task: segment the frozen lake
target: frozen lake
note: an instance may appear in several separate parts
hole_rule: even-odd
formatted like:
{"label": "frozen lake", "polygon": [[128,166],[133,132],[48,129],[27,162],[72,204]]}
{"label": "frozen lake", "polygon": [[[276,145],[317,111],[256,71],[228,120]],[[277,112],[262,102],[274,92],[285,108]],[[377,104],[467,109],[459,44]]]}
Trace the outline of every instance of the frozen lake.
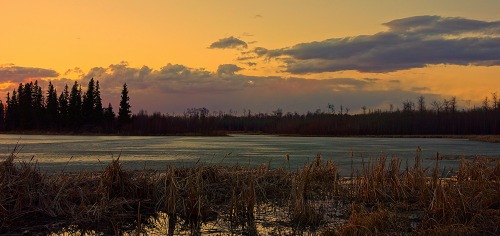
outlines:
{"label": "frozen lake", "polygon": [[[416,154],[416,149],[420,145],[422,158],[427,159],[435,157],[437,152],[442,156],[468,156],[483,155],[495,157],[500,157],[500,144],[479,142],[462,139],[404,138],[323,137],[287,137],[268,135],[236,135],[216,137],[170,136],[76,136],[54,135],[0,135],[0,154],[3,158],[7,157],[17,144],[17,161],[37,161],[41,170],[45,172],[68,171],[91,171],[102,170],[114,158],[119,157],[124,167],[128,169],[151,169],[162,170],[168,164],[181,165],[192,165],[197,163],[207,165],[233,165],[238,164],[244,166],[251,165],[270,164],[271,168],[289,167],[284,155],[289,154],[291,169],[301,168],[306,162],[314,160],[319,152],[324,160],[332,160],[345,172],[351,170],[351,163],[356,167],[362,162],[384,155],[389,158],[398,157],[403,159],[403,168],[406,164],[406,159],[411,164]],[[440,164],[455,169],[458,164],[458,160],[443,160]],[[433,166],[433,161],[425,160],[424,165]]]}

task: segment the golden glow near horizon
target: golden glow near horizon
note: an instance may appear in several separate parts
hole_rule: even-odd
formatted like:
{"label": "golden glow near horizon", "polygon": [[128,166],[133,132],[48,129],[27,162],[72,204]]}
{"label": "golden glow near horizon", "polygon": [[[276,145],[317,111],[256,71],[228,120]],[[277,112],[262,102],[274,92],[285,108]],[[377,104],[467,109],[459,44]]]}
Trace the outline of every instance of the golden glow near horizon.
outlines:
{"label": "golden glow near horizon", "polygon": [[[352,111],[359,110],[364,95],[366,100],[379,99],[367,105],[380,106],[390,100],[395,104],[405,96],[427,95],[431,99],[454,96],[479,103],[486,96],[500,88],[500,66],[481,62],[449,64],[431,63],[426,66],[409,67],[390,71],[362,71],[350,70],[291,72],[290,56],[301,62],[331,67],[329,60],[308,61],[293,52],[272,58],[260,57],[249,60],[237,60],[251,55],[250,51],[260,47],[270,50],[289,49],[299,45],[331,39],[373,35],[390,30],[384,23],[415,16],[458,17],[476,21],[495,22],[499,20],[497,11],[500,7],[500,2],[491,0],[474,2],[450,0],[440,1],[308,1],[190,1],[74,1],[0,1],[0,100],[5,100],[5,94],[27,79],[80,80],[92,75],[102,80],[109,79],[108,86],[116,86],[110,79],[118,78],[146,91],[150,86],[141,83],[158,83],[155,89],[162,88],[164,103],[152,105],[146,98],[135,98],[135,109],[145,108],[165,112],[179,111],[188,107],[206,106],[212,109],[236,109],[251,108],[268,112],[270,108],[261,104],[301,111],[322,108],[329,102],[349,104],[352,99]],[[192,80],[163,82],[173,76],[161,68],[175,69],[168,64],[184,66],[192,72],[186,76]],[[212,43],[232,37],[241,40],[246,46],[211,48]],[[297,79],[322,80],[338,79],[325,86],[315,82],[291,83]],[[182,100],[174,98],[172,93],[188,94],[203,91]],[[284,90],[275,95],[261,87],[266,85]],[[151,70],[147,76],[135,71],[145,66]],[[117,101],[110,88],[108,101]],[[256,93],[266,94],[260,100],[251,97]],[[106,72],[90,72],[95,67],[102,67]],[[237,67],[218,67],[232,63]],[[273,81],[277,78],[290,83]],[[498,57],[490,60],[498,64]],[[135,91],[138,96],[146,92]],[[55,77],[50,71],[54,71],[59,74]],[[229,96],[235,101],[226,102]],[[198,87],[192,87],[195,79]],[[330,88],[331,94],[322,88]],[[211,74],[204,77],[203,71]],[[273,100],[268,105],[265,99]],[[301,68],[309,64],[298,64]],[[498,31],[495,36],[498,43]],[[20,67],[15,70],[8,67]]]}

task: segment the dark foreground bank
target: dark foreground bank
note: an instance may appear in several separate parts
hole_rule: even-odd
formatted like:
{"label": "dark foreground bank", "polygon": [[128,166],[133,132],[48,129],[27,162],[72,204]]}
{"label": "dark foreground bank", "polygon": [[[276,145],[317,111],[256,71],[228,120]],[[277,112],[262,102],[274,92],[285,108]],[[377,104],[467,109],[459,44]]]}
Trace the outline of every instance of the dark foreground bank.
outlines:
{"label": "dark foreground bank", "polygon": [[220,234],[233,233],[250,235],[271,234],[277,235],[310,232],[321,235],[417,234],[432,235],[500,235],[500,159],[476,158],[472,160],[462,160],[459,168],[452,178],[440,178],[445,175],[438,169],[423,169],[418,152],[414,165],[408,167],[397,158],[389,159],[383,156],[364,165],[347,176],[339,176],[335,163],[322,161],[320,156],[313,162],[296,171],[284,169],[271,169],[265,165],[255,168],[199,165],[192,167],[167,166],[164,171],[124,171],[118,159],[112,161],[103,172],[92,172],[46,174],[40,172],[34,162],[16,163],[15,152],[0,163],[0,234],[50,234],[71,233],[116,235],[145,233],[154,234]]}

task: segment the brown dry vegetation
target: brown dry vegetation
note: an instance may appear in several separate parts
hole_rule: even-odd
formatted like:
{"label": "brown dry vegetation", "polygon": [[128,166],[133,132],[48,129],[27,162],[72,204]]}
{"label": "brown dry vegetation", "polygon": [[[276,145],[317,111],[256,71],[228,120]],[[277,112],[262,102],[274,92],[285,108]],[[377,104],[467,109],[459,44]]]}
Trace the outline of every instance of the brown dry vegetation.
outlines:
{"label": "brown dry vegetation", "polygon": [[[322,161],[319,154],[314,162],[294,172],[283,169],[270,169],[266,166],[255,167],[198,165],[190,167],[167,166],[164,171],[124,171],[118,159],[113,161],[103,172],[62,173],[48,174],[39,172],[36,162],[15,163],[15,152],[0,163],[0,234],[23,234],[73,232],[80,234],[144,234],[161,215],[168,215],[166,235],[182,232],[201,234],[204,226],[209,224],[221,226],[217,232],[233,232],[250,235],[260,234],[264,228],[261,216],[285,212],[284,217],[275,220],[265,229],[276,228],[263,234],[289,234],[307,231],[322,235],[372,235],[387,234],[402,235],[500,235],[500,159],[477,158],[472,160],[462,160],[456,176],[450,179],[441,179],[438,169],[423,169],[418,152],[414,166],[402,168],[401,159],[393,158],[389,160],[382,156],[376,160],[368,162],[352,177],[340,177],[335,163]],[[228,222],[229,228],[223,229],[221,221]]]}

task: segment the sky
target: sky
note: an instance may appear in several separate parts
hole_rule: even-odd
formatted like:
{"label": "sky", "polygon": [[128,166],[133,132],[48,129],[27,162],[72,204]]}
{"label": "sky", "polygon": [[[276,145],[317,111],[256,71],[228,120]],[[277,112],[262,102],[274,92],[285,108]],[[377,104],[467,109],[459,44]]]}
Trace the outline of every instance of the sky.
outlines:
{"label": "sky", "polygon": [[432,102],[456,97],[460,108],[468,108],[480,105],[484,98],[500,91],[500,0],[431,0],[412,1],[386,0],[374,1],[300,0],[248,1],[221,0],[207,1],[174,1],[90,0],[84,1],[62,0],[41,1],[27,0],[10,1],[0,0],[0,100],[6,101],[6,95],[22,83],[37,80],[44,88],[50,80],[60,93],[65,84],[72,85],[76,80],[85,90],[90,77],[100,81],[103,103],[111,103],[117,111],[122,85],[127,82],[133,112],[145,111],[180,114],[190,108],[206,107],[213,112],[271,112],[279,108],[286,112],[328,111],[328,104],[346,107],[353,113],[359,113],[363,108],[388,110],[391,103],[395,108],[402,107],[402,102],[424,96],[429,109]]}

